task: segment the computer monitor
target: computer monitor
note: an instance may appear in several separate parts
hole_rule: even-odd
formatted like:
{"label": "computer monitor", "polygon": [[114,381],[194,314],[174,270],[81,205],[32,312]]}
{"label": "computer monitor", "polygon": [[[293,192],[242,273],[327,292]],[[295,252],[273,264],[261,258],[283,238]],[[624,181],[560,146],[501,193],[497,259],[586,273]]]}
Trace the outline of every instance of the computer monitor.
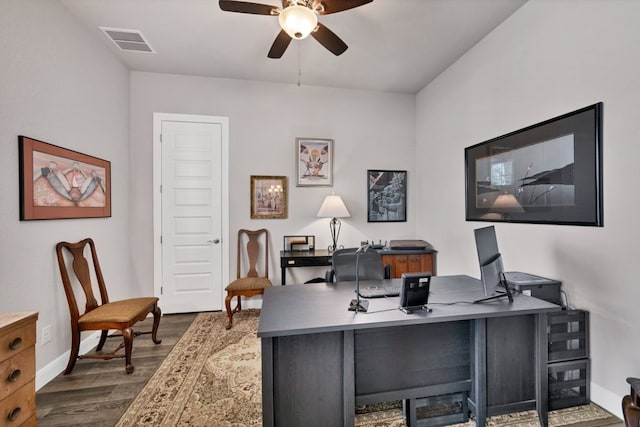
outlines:
{"label": "computer monitor", "polygon": [[503,272],[503,264],[501,255],[498,248],[494,225],[473,230],[474,232],[482,282],[484,287],[485,297],[494,293],[500,280],[499,272]]}
{"label": "computer monitor", "polygon": [[480,264],[481,279],[483,286],[485,296],[489,296],[494,295],[498,286],[501,282],[501,275],[504,271],[501,254],[498,254],[484,264]]}
{"label": "computer monitor", "polygon": [[502,257],[498,249],[494,225],[482,228],[475,229],[474,232],[482,282],[485,296],[490,298],[478,300],[478,302],[495,298],[497,286],[501,284],[505,287],[507,294],[499,294],[498,296],[506,295],[512,302],[512,296],[505,278]]}
{"label": "computer monitor", "polygon": [[494,225],[482,228],[475,229],[474,232],[478,257],[480,266],[484,265],[491,261],[499,253]]}

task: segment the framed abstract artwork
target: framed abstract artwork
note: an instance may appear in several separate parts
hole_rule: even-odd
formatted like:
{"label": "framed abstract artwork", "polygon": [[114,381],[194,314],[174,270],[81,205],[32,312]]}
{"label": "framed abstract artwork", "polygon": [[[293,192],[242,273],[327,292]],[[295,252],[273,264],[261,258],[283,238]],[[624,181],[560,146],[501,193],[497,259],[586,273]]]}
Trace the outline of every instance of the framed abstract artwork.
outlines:
{"label": "framed abstract artwork", "polygon": [[23,136],[18,136],[19,152],[20,214],[20,220],[111,217],[111,162]]}
{"label": "framed abstract artwork", "polygon": [[296,138],[296,165],[297,175],[296,186],[333,186],[333,140],[329,139],[307,138]]}
{"label": "framed abstract artwork", "polygon": [[407,171],[379,170],[368,170],[367,175],[368,197],[368,207],[367,216],[368,222],[403,222],[407,220]]}
{"label": "framed abstract artwork", "polygon": [[596,226],[603,226],[602,163],[602,103],[598,103],[490,140],[465,148],[466,196],[466,221],[491,221]]}
{"label": "framed abstract artwork", "polygon": [[286,176],[250,176],[251,205],[251,219],[283,219],[287,218],[288,212],[288,185]]}

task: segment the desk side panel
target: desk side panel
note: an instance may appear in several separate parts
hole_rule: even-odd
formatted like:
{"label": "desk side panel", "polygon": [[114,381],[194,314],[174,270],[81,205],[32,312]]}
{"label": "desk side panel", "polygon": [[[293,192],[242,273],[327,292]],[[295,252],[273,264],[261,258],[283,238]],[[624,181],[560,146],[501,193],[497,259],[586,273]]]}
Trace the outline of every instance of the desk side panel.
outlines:
{"label": "desk side panel", "polygon": [[449,384],[470,380],[470,332],[468,320],[444,323],[426,324],[392,328],[383,328],[355,331],[355,362],[356,396],[372,395],[390,390],[403,390],[442,385],[444,390]]}
{"label": "desk side panel", "polygon": [[[350,414],[345,414],[345,399],[344,392],[345,370],[344,337],[342,332],[313,334],[273,338],[273,412],[276,426],[342,427],[353,423],[354,410],[352,405]],[[353,371],[347,366],[346,373]],[[353,377],[346,380],[353,383]],[[353,403],[353,397],[349,400]]]}
{"label": "desk side panel", "polygon": [[[535,343],[536,320],[534,314],[524,316],[517,316],[487,319],[487,381],[488,391],[487,402],[489,407],[493,407],[514,404],[523,404],[518,410],[535,409],[535,356],[536,352]],[[491,416],[502,411],[492,411]]]}

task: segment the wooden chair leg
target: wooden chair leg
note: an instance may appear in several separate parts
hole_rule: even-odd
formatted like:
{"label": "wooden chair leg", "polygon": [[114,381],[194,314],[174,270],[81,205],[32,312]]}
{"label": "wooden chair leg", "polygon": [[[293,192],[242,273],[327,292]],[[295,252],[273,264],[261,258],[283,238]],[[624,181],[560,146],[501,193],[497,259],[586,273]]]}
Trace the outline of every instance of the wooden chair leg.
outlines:
{"label": "wooden chair leg", "polygon": [[101,336],[98,344],[96,348],[97,351],[101,351],[108,337],[108,330],[102,330],[101,332]]}
{"label": "wooden chair leg", "polygon": [[229,321],[226,327],[227,330],[232,328],[233,313],[231,309],[231,303],[233,296],[229,293],[228,293],[225,299],[225,306]]}
{"label": "wooden chair leg", "polygon": [[152,340],[154,344],[159,344],[163,341],[161,339],[157,339],[157,331],[159,326],[161,315],[161,310],[157,305],[154,307],[153,314],[154,320],[152,330]]}
{"label": "wooden chair leg", "polygon": [[126,369],[126,373],[129,374],[134,371],[134,367],[132,364],[132,352],[133,342],[134,336],[132,328],[125,328],[122,332],[124,343],[125,355]]}
{"label": "wooden chair leg", "polygon": [[72,341],[69,359],[67,366],[64,372],[64,375],[67,375],[71,373],[75,365],[78,355],[79,351],[80,337],[80,331],[76,328],[72,328]]}

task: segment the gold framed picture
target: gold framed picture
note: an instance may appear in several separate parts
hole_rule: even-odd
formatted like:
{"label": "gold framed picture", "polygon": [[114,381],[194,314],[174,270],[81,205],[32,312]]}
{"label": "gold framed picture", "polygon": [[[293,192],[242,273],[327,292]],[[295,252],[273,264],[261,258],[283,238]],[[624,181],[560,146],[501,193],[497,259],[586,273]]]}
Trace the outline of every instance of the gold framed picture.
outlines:
{"label": "gold framed picture", "polygon": [[253,175],[250,177],[251,219],[286,219],[288,214],[288,184],[286,176],[257,176]]}

